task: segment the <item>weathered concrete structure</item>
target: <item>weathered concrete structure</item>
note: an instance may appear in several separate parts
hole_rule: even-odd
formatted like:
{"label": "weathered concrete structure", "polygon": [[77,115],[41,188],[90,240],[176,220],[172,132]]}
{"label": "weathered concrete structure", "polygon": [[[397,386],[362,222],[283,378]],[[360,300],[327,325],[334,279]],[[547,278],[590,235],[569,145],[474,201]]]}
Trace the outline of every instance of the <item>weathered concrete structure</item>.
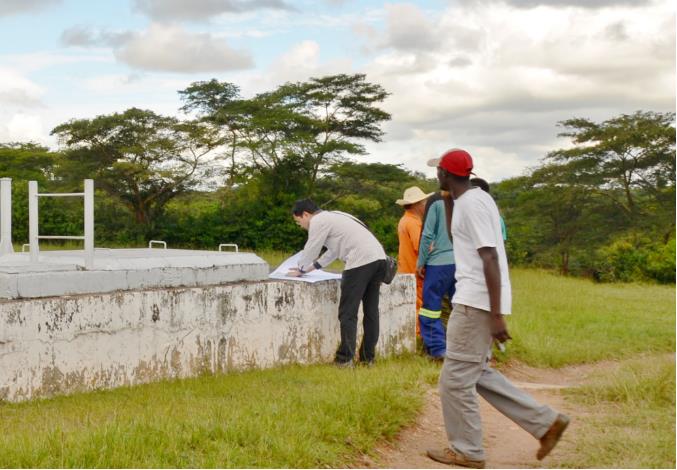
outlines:
{"label": "weathered concrete structure", "polygon": [[[129,263],[120,261],[124,256],[111,256],[107,261],[95,260],[95,270],[83,271],[67,261],[68,255],[57,255],[38,272],[0,258],[0,316],[0,399],[14,401],[74,392],[136,384],[167,378],[195,376],[207,372],[224,372],[254,367],[263,368],[282,364],[327,362],[332,360],[339,338],[337,307],[340,286],[337,280],[314,284],[261,280],[269,273],[267,264],[254,255],[242,253],[193,252],[201,261],[178,261],[184,254],[168,252],[175,250],[153,250],[164,254],[161,262],[129,258]],[[377,351],[382,355],[415,350],[415,286],[413,275],[402,275],[381,290],[381,334]],[[226,260],[245,267],[232,270]],[[176,254],[173,263],[166,260]]]}
{"label": "weathered concrete structure", "polygon": [[243,253],[172,249],[114,249],[96,248],[94,252],[93,269],[85,269],[83,250],[53,251],[40,252],[38,263],[32,263],[28,253],[11,253],[0,256],[0,298],[28,298],[104,292],[158,287],[197,286],[247,280],[264,280],[268,278],[269,265],[253,253]]}

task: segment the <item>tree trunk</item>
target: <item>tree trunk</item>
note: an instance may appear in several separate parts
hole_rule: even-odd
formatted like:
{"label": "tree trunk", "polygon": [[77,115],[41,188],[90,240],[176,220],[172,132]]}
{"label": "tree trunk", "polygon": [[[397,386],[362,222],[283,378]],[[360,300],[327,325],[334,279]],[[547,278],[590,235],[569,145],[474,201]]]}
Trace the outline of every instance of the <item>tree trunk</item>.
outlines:
{"label": "tree trunk", "polygon": [[560,271],[562,275],[568,275],[569,273],[569,252],[567,251],[562,251],[561,254],[561,266]]}

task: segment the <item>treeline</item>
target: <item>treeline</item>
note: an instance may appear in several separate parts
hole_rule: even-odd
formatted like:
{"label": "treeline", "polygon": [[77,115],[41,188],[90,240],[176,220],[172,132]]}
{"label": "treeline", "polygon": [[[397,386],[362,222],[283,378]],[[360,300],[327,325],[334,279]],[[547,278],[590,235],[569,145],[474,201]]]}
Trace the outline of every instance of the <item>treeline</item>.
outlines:
{"label": "treeline", "polygon": [[[397,251],[396,227],[402,209],[393,203],[407,186],[416,184],[428,191],[437,189],[437,182],[387,162],[376,164],[357,163],[354,159],[365,153],[363,142],[381,140],[381,124],[391,117],[379,107],[388,94],[381,86],[367,82],[364,75],[336,75],[288,84],[246,99],[235,84],[213,80],[194,83],[181,92],[183,120],[136,108],[91,119],[70,120],[51,131],[61,143],[58,152],[30,143],[0,143],[0,176],[13,178],[13,241],[27,242],[27,180],[38,180],[41,191],[80,191],[83,178],[94,178],[96,186],[95,213],[97,246],[145,246],[150,239],[164,239],[170,246],[215,249],[219,243],[235,243],[247,249],[300,250],[306,238],[290,218],[290,207],[297,198],[312,197],[325,208],[349,211],[365,221],[391,253]],[[491,186],[508,226],[508,250],[512,263],[558,269],[565,273],[587,275],[604,281],[650,279],[675,282],[675,133],[673,113],[638,112],[598,123],[578,118],[561,123],[574,146],[551,153],[525,176],[505,180]],[[40,200],[40,234],[71,235],[82,232],[82,200],[50,199]]]}

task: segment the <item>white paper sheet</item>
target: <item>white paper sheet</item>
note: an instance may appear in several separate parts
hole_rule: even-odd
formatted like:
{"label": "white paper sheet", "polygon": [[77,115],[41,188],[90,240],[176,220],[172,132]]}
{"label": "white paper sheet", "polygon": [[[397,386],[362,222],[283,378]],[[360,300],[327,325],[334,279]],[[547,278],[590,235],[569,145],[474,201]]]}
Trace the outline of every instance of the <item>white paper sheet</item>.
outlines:
{"label": "white paper sheet", "polygon": [[298,252],[279,265],[273,272],[269,274],[269,278],[314,283],[320,281],[336,279],[341,279],[341,274],[327,272],[322,270],[314,270],[299,277],[287,276],[287,273],[290,269],[298,267],[298,261],[302,252]]}

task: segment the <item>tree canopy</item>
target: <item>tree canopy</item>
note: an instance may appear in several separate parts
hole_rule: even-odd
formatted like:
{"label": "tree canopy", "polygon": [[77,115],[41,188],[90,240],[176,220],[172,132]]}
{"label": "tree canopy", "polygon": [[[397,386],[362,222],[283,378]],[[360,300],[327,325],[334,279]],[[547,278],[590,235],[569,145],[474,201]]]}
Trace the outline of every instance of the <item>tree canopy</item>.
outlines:
{"label": "tree canopy", "polygon": [[[52,130],[62,147],[57,152],[33,143],[0,143],[0,174],[13,178],[13,237],[20,242],[27,238],[27,180],[38,180],[41,187],[59,190],[80,190],[83,178],[96,179],[97,244],[144,245],[149,238],[162,239],[174,247],[215,248],[219,243],[234,242],[245,248],[296,251],[302,247],[306,236],[293,222],[289,210],[296,199],[311,197],[324,208],[348,211],[365,221],[390,253],[397,252],[397,224],[403,209],[395,204],[405,188],[416,184],[426,192],[438,189],[438,182],[389,162],[361,163],[367,142],[380,142],[389,114],[380,107],[389,93],[360,74],[339,74],[286,84],[250,97],[243,97],[239,85],[214,79],[195,82],[179,92],[184,114],[180,119],[137,108],[64,123]],[[604,281],[653,280],[675,282],[675,113],[639,111],[597,122],[580,116],[560,122],[561,136],[570,139],[570,145],[551,152],[523,175],[492,184],[494,194],[508,229],[507,248],[510,264],[555,268],[566,274],[585,275]],[[49,234],[73,234],[82,228],[82,205],[49,199],[40,202],[40,226]]]}
{"label": "tree canopy", "polygon": [[64,158],[59,174],[66,180],[79,180],[85,177],[95,178],[98,186],[133,210],[136,222],[144,226],[151,226],[154,219],[168,201],[198,184],[205,175],[207,168],[204,164],[208,154],[218,143],[209,127],[200,122],[180,121],[176,118],[159,115],[151,111],[131,108],[121,113],[99,116],[93,119],[74,120],[56,127],[52,132],[65,147]]}

